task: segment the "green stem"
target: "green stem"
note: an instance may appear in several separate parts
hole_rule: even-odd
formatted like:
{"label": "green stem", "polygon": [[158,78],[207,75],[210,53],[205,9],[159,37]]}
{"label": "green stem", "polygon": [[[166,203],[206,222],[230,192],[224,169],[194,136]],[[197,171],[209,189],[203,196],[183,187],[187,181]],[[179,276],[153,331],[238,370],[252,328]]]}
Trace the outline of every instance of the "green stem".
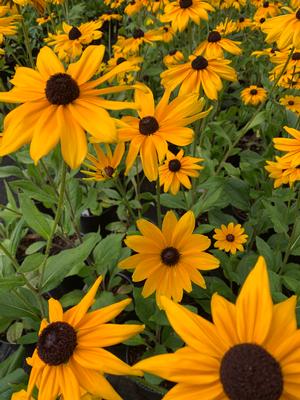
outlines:
{"label": "green stem", "polygon": [[160,191],[160,183],[159,178],[158,176],[156,183],[156,202],[157,220],[158,225],[161,229],[162,223],[162,215],[161,208]]}
{"label": "green stem", "polygon": [[0,208],[4,210],[6,210],[14,213],[20,217],[22,217],[22,214],[17,211],[10,208],[2,204],[0,204]]}
{"label": "green stem", "polygon": [[[24,42],[26,49],[28,57],[28,61],[29,61],[31,67],[34,68],[34,61],[32,55],[32,51],[27,27],[24,21],[23,16],[21,22],[21,23],[23,35],[24,37]],[[18,12],[18,14],[22,15],[20,6],[17,3],[16,5]]]}
{"label": "green stem", "polygon": [[64,204],[64,199],[66,184],[67,167],[64,161],[63,163],[61,177],[61,182],[57,209],[52,229],[48,238],[45,252],[45,256],[41,266],[41,272],[39,286],[40,290],[43,283],[43,281],[45,270],[46,263],[49,256],[52,245],[52,243],[57,226],[60,220]]}
{"label": "green stem", "polygon": [[[296,238],[295,238],[297,227],[298,224],[294,223],[292,232],[290,236],[288,244],[283,260],[283,266],[286,265],[286,264],[291,253],[293,249],[299,240],[300,239],[300,235]],[[300,189],[298,192],[298,195],[295,207],[296,207],[296,211],[300,209]]]}

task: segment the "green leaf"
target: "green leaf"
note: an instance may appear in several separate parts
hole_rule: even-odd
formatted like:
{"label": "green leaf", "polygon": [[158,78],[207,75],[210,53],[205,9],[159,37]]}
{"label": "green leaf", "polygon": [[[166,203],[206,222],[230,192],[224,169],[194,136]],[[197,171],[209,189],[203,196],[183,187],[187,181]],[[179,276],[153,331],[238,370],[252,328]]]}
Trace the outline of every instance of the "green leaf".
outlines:
{"label": "green leaf", "polygon": [[12,324],[7,331],[7,332],[6,336],[9,343],[17,343],[17,340],[22,336],[23,330],[23,323],[21,322],[16,322]]}
{"label": "green leaf", "polygon": [[27,248],[25,253],[27,254],[25,255],[30,255],[37,252],[43,248],[46,244],[46,242],[42,241],[38,241],[32,244],[28,247]]}
{"label": "green leaf", "polygon": [[19,194],[20,206],[24,218],[29,227],[31,228],[42,237],[47,240],[49,238],[51,231],[51,227],[49,223],[48,218],[39,211],[34,204],[32,200],[31,200],[23,193]]}
{"label": "green leaf", "polygon": [[266,121],[266,111],[261,111],[256,115],[252,121],[247,127],[248,131],[249,130],[254,127],[262,124]]}
{"label": "green leaf", "polygon": [[102,240],[100,242],[95,248],[93,253],[96,265],[96,269],[99,274],[104,273],[108,270],[111,270],[116,267],[117,263],[119,259],[122,247],[122,241],[125,234],[110,234]]}
{"label": "green leaf", "polygon": [[248,210],[250,206],[249,191],[249,185],[245,182],[240,179],[233,177],[230,178],[226,180],[225,191],[228,197],[230,204],[239,209],[247,211]]}
{"label": "green leaf", "polygon": [[42,284],[42,288],[44,292],[48,291],[56,287],[68,274],[76,265],[83,264],[84,262],[90,254],[99,239],[99,235],[96,233],[90,235],[83,243],[78,246],[74,248],[63,251],[56,255],[48,258],[45,268],[44,278]]}
{"label": "green leaf", "polygon": [[39,310],[37,309],[33,299],[32,298],[33,294],[28,294],[28,290],[24,288],[20,288],[15,292],[0,293],[0,301],[1,317],[7,317],[13,319],[29,317],[30,318],[40,320],[39,314]]}
{"label": "green leaf", "polygon": [[20,168],[15,166],[4,166],[0,168],[0,178],[2,179],[8,177],[14,176],[19,177],[23,177],[23,176],[22,172]]}
{"label": "green leaf", "polygon": [[12,372],[21,365],[22,365],[24,354],[24,349],[21,345],[15,352],[2,362],[0,364],[0,378],[4,377]]}
{"label": "green leaf", "polygon": [[35,254],[33,254],[26,257],[21,265],[20,269],[20,273],[21,272],[25,273],[33,271],[39,268],[42,263],[45,256],[43,255],[45,254],[37,253]]}
{"label": "green leaf", "polygon": [[146,325],[150,326],[155,328],[156,324],[150,321],[151,316],[154,315],[157,310],[156,303],[155,299],[152,297],[150,297],[146,299],[142,296],[140,288],[134,288],[133,293],[134,298],[135,302],[135,310],[136,314],[141,321]]}
{"label": "green leaf", "polygon": [[0,277],[0,291],[2,292],[6,292],[17,287],[22,286],[26,283],[25,279],[21,276],[10,276],[6,277]]}
{"label": "green leaf", "polygon": [[170,208],[187,210],[188,209],[186,203],[184,199],[184,196],[182,192],[178,192],[176,196],[172,195],[167,193],[161,194],[160,198],[161,202],[161,205]]}
{"label": "green leaf", "polygon": [[14,385],[16,385],[23,382],[27,379],[27,376],[23,369],[19,368],[0,379],[0,396],[1,400],[10,400],[12,394],[15,390]]}

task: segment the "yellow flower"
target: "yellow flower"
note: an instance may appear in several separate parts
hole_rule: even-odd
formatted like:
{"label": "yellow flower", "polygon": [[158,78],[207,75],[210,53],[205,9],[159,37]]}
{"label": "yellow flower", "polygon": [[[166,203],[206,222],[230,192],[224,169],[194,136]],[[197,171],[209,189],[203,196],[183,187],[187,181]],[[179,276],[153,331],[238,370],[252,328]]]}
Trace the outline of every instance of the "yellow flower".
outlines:
{"label": "yellow flower", "polygon": [[11,82],[15,85],[11,91],[0,93],[0,101],[15,103],[24,103],[16,108],[7,115],[4,121],[3,139],[0,149],[0,156],[14,152],[22,146],[31,142],[30,151],[30,156],[36,163],[60,142],[63,157],[66,163],[72,168],[77,168],[87,155],[87,143],[85,131],[89,132],[95,142],[111,142],[116,141],[117,135],[114,121],[105,109],[122,109],[128,107],[137,107],[131,103],[108,101],[98,96],[104,94],[118,92],[127,88],[126,86],[121,86],[97,89],[98,86],[112,77],[131,68],[131,64],[125,62],[118,66],[108,73],[93,81],[89,81],[98,69],[104,55],[105,46],[89,46],[84,52],[78,62],[70,64],[66,72],[64,67],[49,47],[42,48],[37,58],[37,70],[23,67],[17,68],[15,75]]}
{"label": "yellow flower", "polygon": [[231,81],[235,81],[237,77],[235,70],[228,65],[232,61],[224,59],[219,59],[197,55],[193,55],[189,57],[190,61],[186,63],[169,67],[169,69],[161,73],[162,83],[164,87],[173,90],[180,85],[179,94],[180,95],[191,93],[199,93],[201,88],[202,87],[206,96],[210,99],[217,101],[218,93],[222,88],[223,86],[221,78]]}
{"label": "yellow flower", "polygon": [[289,110],[298,114],[300,114],[300,96],[297,96],[287,95],[285,96],[279,100],[280,104],[284,106]]}
{"label": "yellow flower", "polygon": [[237,30],[237,26],[236,22],[227,18],[225,20],[217,25],[215,29],[216,30],[222,35],[225,36],[230,34],[236,31]]}
{"label": "yellow flower", "polygon": [[184,61],[184,56],[182,52],[176,49],[171,51],[163,58],[163,63],[168,67],[173,66],[171,65],[176,65]]}
{"label": "yellow flower", "polygon": [[38,10],[41,14],[45,12],[44,11],[46,6],[46,0],[13,0],[14,2],[15,3],[21,6],[31,5]]}
{"label": "yellow flower", "polygon": [[170,191],[174,195],[176,195],[180,188],[180,183],[186,188],[190,190],[192,186],[189,177],[198,177],[199,173],[196,171],[204,168],[204,167],[196,164],[199,162],[203,161],[203,159],[189,156],[184,157],[184,151],[180,150],[176,155],[169,151],[167,153],[167,158],[164,164],[159,167],[159,180],[161,185],[164,185],[164,192]]}
{"label": "yellow flower", "polygon": [[191,292],[192,288],[191,281],[204,288],[206,287],[204,278],[198,270],[211,270],[219,267],[219,260],[205,251],[210,245],[210,239],[203,235],[193,233],[195,226],[195,218],[192,211],[187,211],[178,221],[173,211],[168,211],[164,218],[161,230],[153,224],[143,219],[137,220],[137,226],[143,236],[134,235],[126,237],[125,244],[138,253],[123,260],[119,264],[119,268],[130,269],[135,269],[132,278],[135,283],[146,279],[143,289],[142,294],[146,298],[156,291],[156,301],[160,307],[160,296],[163,295],[173,299],[177,302],[182,301],[183,291]]}
{"label": "yellow flower", "polygon": [[283,159],[285,158],[276,157],[276,161],[267,161],[265,168],[269,173],[270,178],[274,179],[274,188],[277,188],[285,184],[289,184],[290,187],[292,187],[296,181],[300,181],[300,166],[292,166],[290,161]]}
{"label": "yellow flower", "polygon": [[140,28],[135,28],[132,33],[132,37],[126,38],[120,37],[120,38],[114,47],[117,51],[125,53],[125,54],[130,53],[137,53],[142,45],[146,43],[151,44],[151,46],[154,41],[158,40],[158,33],[160,33],[156,30],[153,30],[145,31]]}
{"label": "yellow flower", "polygon": [[287,138],[275,138],[273,139],[274,145],[275,148],[282,151],[287,152],[282,158],[285,162],[286,161],[290,162],[291,167],[294,167],[300,165],[300,131],[296,129],[285,126],[284,129],[295,139]]}
{"label": "yellow flower", "polygon": [[207,11],[214,11],[214,9],[209,3],[199,0],[174,0],[165,6],[164,13],[159,19],[163,22],[171,22],[173,30],[183,32],[188,24],[190,19],[199,26],[201,19],[207,21],[208,19],[208,15]]}
{"label": "yellow flower", "polygon": [[0,44],[2,44],[5,36],[12,36],[16,34],[18,28],[17,23],[22,17],[19,15],[9,15],[10,13],[10,8],[7,6],[0,6]]}
{"label": "yellow flower", "polygon": [[125,0],[104,0],[104,3],[112,8],[117,8],[121,6],[124,1]]}
{"label": "yellow flower", "polygon": [[97,155],[97,158],[90,154],[87,155],[87,159],[91,162],[89,163],[84,163],[84,165],[92,171],[81,170],[81,172],[91,177],[83,179],[89,180],[102,181],[107,180],[113,178],[116,174],[116,170],[120,163],[122,159],[125,149],[124,143],[118,143],[113,153],[112,153],[109,145],[106,145],[106,155],[98,144],[93,145]]}
{"label": "yellow flower", "polygon": [[133,0],[129,1],[127,6],[125,7],[124,11],[127,15],[131,16],[139,12],[143,6],[141,0]]}
{"label": "yellow flower", "polygon": [[[12,394],[11,400],[28,400],[27,392],[25,390],[21,390]],[[32,397],[30,397],[30,400],[34,400],[34,398]]]}
{"label": "yellow flower", "polygon": [[242,400],[249,399],[287,400],[300,398],[299,372],[300,368],[299,350],[300,344],[300,332],[297,328],[296,313],[296,295],[273,306],[267,269],[263,256],[259,258],[254,269],[249,273],[235,304],[215,293],[212,298],[211,305],[213,323],[164,297],[161,301],[172,327],[187,345],[173,353],[156,356],[137,363],[134,367],[177,383],[164,397],[163,400],[199,399],[208,400]]}
{"label": "yellow flower", "polygon": [[280,9],[278,4],[267,1],[263,1],[262,5],[258,8],[254,15],[255,20],[256,19],[263,18],[268,18],[278,16],[276,15],[280,14]]}
{"label": "yellow flower", "polygon": [[245,30],[247,28],[252,26],[252,22],[251,19],[240,16],[238,20],[234,23],[236,23],[236,30],[237,32]]}
{"label": "yellow flower", "polygon": [[231,39],[223,38],[218,31],[211,31],[208,36],[206,40],[201,43],[197,48],[195,52],[196,55],[202,55],[209,58],[224,58],[224,50],[232,54],[239,55],[242,51],[238,45],[242,42],[235,41],[229,40]]}
{"label": "yellow flower", "polygon": [[115,20],[120,21],[122,20],[122,16],[120,14],[116,14],[112,13],[111,14],[107,13],[106,14],[102,14],[99,18],[99,20],[103,22]]}
{"label": "yellow flower", "polygon": [[38,25],[42,25],[50,21],[51,21],[51,19],[56,15],[53,13],[49,14],[51,15],[45,14],[42,16],[38,18],[36,18],[36,23],[37,21]]}
{"label": "yellow flower", "polygon": [[235,254],[237,250],[244,251],[243,244],[247,241],[248,235],[244,234],[245,230],[242,228],[240,224],[235,225],[231,222],[226,226],[221,224],[221,229],[214,229],[215,234],[213,237],[216,241],[214,247],[221,249],[219,250],[224,250],[231,253],[231,254]]}
{"label": "yellow flower", "polygon": [[253,105],[255,106],[265,101],[267,97],[267,91],[263,88],[259,87],[255,85],[251,85],[241,91],[241,96],[242,100],[245,105]]}
{"label": "yellow flower", "polygon": [[118,132],[119,140],[124,141],[130,141],[130,145],[126,160],[126,174],[129,172],[139,152],[140,153],[143,170],[148,180],[152,181],[157,179],[158,173],[158,163],[162,162],[167,154],[168,146],[167,142],[180,146],[184,146],[190,144],[193,140],[193,129],[185,127],[197,120],[205,117],[211,109],[202,112],[204,105],[204,99],[199,100],[197,94],[190,94],[183,96],[179,96],[169,103],[170,91],[166,91],[156,107],[155,106],[153,95],[150,89],[141,84],[141,90],[136,90],[135,95],[136,103],[140,105],[140,109],[138,110],[139,118],[128,116],[122,118]]}
{"label": "yellow flower", "polygon": [[127,325],[105,324],[116,316],[131,302],[130,298],[92,312],[87,313],[94,300],[98,288],[102,278],[99,277],[89,291],[78,304],[64,313],[61,304],[55,299],[49,299],[49,323],[44,319],[41,324],[37,346],[32,357],[27,359],[28,364],[32,366],[26,395],[30,396],[35,386],[39,389],[38,400],[55,400],[60,393],[64,400],[80,400],[81,389],[97,396],[105,398],[121,399],[104,377],[104,372],[117,375],[140,374],[131,369],[128,365],[103,348],[122,342],[142,331],[144,326],[138,325]]}
{"label": "yellow flower", "polygon": [[300,48],[300,7],[296,12],[292,12],[292,11],[288,14],[278,16],[269,19],[265,22],[261,28],[263,32],[267,34],[266,40],[268,43],[272,43],[276,41],[279,48],[280,49],[287,47],[291,45],[296,48]]}
{"label": "yellow flower", "polygon": [[93,41],[102,37],[102,33],[99,29],[102,25],[102,21],[98,20],[99,21],[92,21],[82,24],[78,27],[69,25],[63,21],[62,27],[63,29],[63,33],[59,32],[57,34],[53,34],[49,33],[49,37],[44,40],[50,46],[54,46],[54,50],[58,55],[61,60],[69,61],[70,59],[73,60],[77,57],[81,55],[83,50],[83,46],[87,45]]}

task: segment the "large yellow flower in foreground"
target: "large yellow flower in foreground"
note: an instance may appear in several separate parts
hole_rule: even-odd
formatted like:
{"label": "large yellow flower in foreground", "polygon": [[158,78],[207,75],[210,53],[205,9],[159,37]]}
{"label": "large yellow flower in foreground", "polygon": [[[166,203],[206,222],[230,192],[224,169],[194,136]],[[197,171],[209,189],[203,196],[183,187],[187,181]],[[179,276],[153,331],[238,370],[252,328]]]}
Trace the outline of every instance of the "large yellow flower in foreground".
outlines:
{"label": "large yellow flower in foreground", "polygon": [[146,176],[150,181],[156,180],[158,176],[158,163],[162,162],[167,154],[168,148],[167,142],[180,146],[186,146],[192,142],[194,133],[192,129],[185,126],[199,119],[203,118],[210,112],[211,108],[202,112],[205,102],[203,98],[198,99],[198,94],[188,94],[183,96],[179,96],[169,103],[170,91],[166,91],[155,108],[153,95],[150,89],[143,85],[139,85],[143,90],[136,90],[135,94],[136,98],[136,102],[141,108],[138,110],[139,118],[128,116],[123,118],[120,122],[121,127],[118,131],[120,141],[130,141],[129,151],[126,160],[126,174],[130,170],[139,152],[140,153],[143,169]]}
{"label": "large yellow flower in foreground", "polygon": [[186,346],[172,354],[161,355],[141,361],[134,367],[178,383],[165,395],[164,400],[226,400],[296,400],[300,398],[300,332],[297,328],[295,308],[297,300],[294,296],[276,305],[272,303],[267,269],[264,259],[260,257],[255,267],[248,276],[238,297],[235,305],[217,294],[213,295],[211,304],[213,324],[208,321],[166,298],[162,298],[161,302],[166,311],[169,320],[175,331],[185,341]]}
{"label": "large yellow flower in foreground", "polygon": [[210,99],[217,101],[218,93],[222,88],[223,86],[221,78],[231,81],[235,81],[237,77],[235,70],[228,65],[232,62],[229,60],[218,58],[204,57],[200,55],[192,55],[189,57],[190,61],[186,63],[169,67],[169,69],[161,73],[162,85],[170,90],[174,90],[180,84],[179,95],[191,93],[199,93],[200,89],[203,88],[205,95]]}
{"label": "large yellow flower in foreground", "polygon": [[99,277],[89,291],[78,304],[64,313],[61,304],[55,299],[49,299],[49,323],[44,319],[41,324],[37,346],[32,357],[26,360],[32,367],[27,390],[27,395],[29,400],[35,385],[39,390],[38,400],[55,400],[61,394],[64,400],[79,400],[82,392],[87,392],[108,400],[122,400],[105,378],[104,373],[119,375],[141,375],[102,347],[110,346],[124,341],[142,331],[143,325],[127,325],[105,324],[114,318],[130,303],[130,299],[124,300],[89,313],[86,313],[94,301],[94,297],[101,282],[101,277]]}
{"label": "large yellow flower in foreground", "polygon": [[296,129],[285,126],[284,128],[293,138],[294,139],[288,138],[275,138],[273,139],[274,145],[275,148],[282,151],[286,152],[286,154],[281,159],[290,162],[290,167],[294,167],[300,164],[300,131]]}
{"label": "large yellow flower in foreground", "polygon": [[95,142],[114,142],[117,138],[115,124],[113,120],[105,109],[120,109],[136,107],[131,103],[105,100],[99,96],[124,90],[129,87],[120,86],[97,89],[98,86],[117,74],[133,68],[131,64],[126,61],[96,80],[90,81],[100,66],[104,55],[105,47],[101,46],[89,46],[84,52],[78,62],[69,65],[66,71],[63,65],[51,49],[47,47],[42,48],[37,58],[37,70],[19,66],[11,82],[15,86],[11,91],[0,93],[0,101],[14,103],[24,103],[9,113],[4,120],[3,140],[0,149],[0,156],[14,152],[22,146],[31,142],[30,149],[30,156],[36,163],[60,142],[62,154],[65,161],[71,168],[77,168],[87,155],[87,143],[85,131],[89,132]]}
{"label": "large yellow flower in foreground", "polygon": [[210,254],[204,251],[210,247],[210,239],[204,235],[198,234],[193,234],[195,226],[195,218],[192,211],[187,211],[178,221],[173,211],[168,211],[163,220],[162,230],[146,220],[142,219],[137,221],[137,226],[143,236],[134,235],[126,237],[125,242],[127,246],[138,253],[123,260],[119,264],[119,268],[134,269],[132,278],[134,282],[146,280],[142,293],[146,298],[156,291],[156,299],[159,306],[160,304],[160,296],[164,295],[178,302],[182,301],[183,291],[191,292],[193,282],[202,287],[206,287],[204,278],[198,270],[211,270],[219,267],[219,260]]}

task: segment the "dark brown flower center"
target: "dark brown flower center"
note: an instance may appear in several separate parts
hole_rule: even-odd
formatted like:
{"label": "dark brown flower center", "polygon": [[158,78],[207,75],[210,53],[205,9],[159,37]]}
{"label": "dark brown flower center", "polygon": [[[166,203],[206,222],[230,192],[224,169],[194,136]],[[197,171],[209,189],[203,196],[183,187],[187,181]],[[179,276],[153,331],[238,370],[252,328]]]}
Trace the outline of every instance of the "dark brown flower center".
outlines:
{"label": "dark brown flower center", "polygon": [[257,95],[258,92],[257,89],[251,89],[250,92],[251,95]]}
{"label": "dark brown flower center", "polygon": [[51,104],[60,105],[66,105],[72,102],[78,98],[80,94],[80,90],[78,85],[76,81],[68,74],[64,73],[58,73],[51,76],[48,80],[46,84],[45,94],[48,100]]}
{"label": "dark brown flower center", "polygon": [[173,159],[169,161],[168,167],[170,171],[175,172],[179,171],[181,167],[181,162],[177,159]]}
{"label": "dark brown flower center", "polygon": [[226,237],[226,240],[229,242],[234,242],[235,238],[234,235],[230,234],[229,233]]}
{"label": "dark brown flower center", "polygon": [[261,24],[265,22],[266,19],[265,18],[261,18],[259,21]]}
{"label": "dark brown flower center", "polygon": [[114,168],[110,166],[106,166],[104,169],[104,171],[107,177],[112,177],[114,173],[115,169]]}
{"label": "dark brown flower center", "polygon": [[177,50],[175,49],[170,51],[169,50],[169,55],[171,55],[171,56],[176,54]]}
{"label": "dark brown flower center", "polygon": [[266,0],[263,4],[263,8],[268,8],[269,6],[269,2],[267,1]]}
{"label": "dark brown flower center", "polygon": [[133,38],[136,39],[144,37],[144,33],[142,29],[138,28],[136,28],[135,30],[134,28],[133,34]]}
{"label": "dark brown flower center", "polygon": [[212,42],[212,43],[220,41],[222,39],[220,33],[217,31],[213,31],[209,33],[208,38],[208,42]]}
{"label": "dark brown flower center", "polygon": [[56,366],[62,364],[67,363],[74,351],[77,345],[77,336],[75,331],[72,326],[65,322],[55,322],[50,324],[43,330],[39,336],[37,346],[37,351],[40,358],[42,360],[49,365]]}
{"label": "dark brown flower center", "polygon": [[119,57],[116,62],[116,65],[118,65],[126,61],[127,60],[123,57]]}
{"label": "dark brown flower center", "polygon": [[73,26],[70,31],[69,30],[68,36],[70,40],[75,40],[82,36],[82,34],[79,29],[75,26]]}
{"label": "dark brown flower center", "polygon": [[148,135],[150,135],[154,133],[159,129],[159,125],[157,119],[152,116],[146,116],[139,121],[139,129],[140,133],[147,136]]}
{"label": "dark brown flower center", "polygon": [[208,62],[207,59],[202,56],[198,56],[192,61],[191,65],[194,70],[200,70],[204,69],[208,66]]}
{"label": "dark brown flower center", "polygon": [[300,20],[300,8],[299,8],[296,13],[296,18]]}
{"label": "dark brown flower center", "polygon": [[161,251],[161,253],[160,255],[162,263],[164,264],[171,267],[177,264],[180,258],[180,254],[176,248],[172,247],[168,247]]}
{"label": "dark brown flower center", "polygon": [[289,100],[288,102],[288,106],[289,105],[291,106],[295,104],[293,100]]}
{"label": "dark brown flower center", "polygon": [[296,61],[300,60],[300,52],[295,52],[294,54],[293,52],[292,59],[292,60]]}
{"label": "dark brown flower center", "polygon": [[239,22],[241,23],[245,21],[245,18],[243,16],[239,18]]}
{"label": "dark brown flower center", "polygon": [[283,378],[280,365],[272,355],[267,352],[264,348],[258,345],[249,343],[242,343],[234,346],[226,352],[221,362],[220,371],[220,378],[225,392],[230,400],[277,400],[281,397],[283,390]]}
{"label": "dark brown flower center", "polygon": [[190,8],[188,7],[192,6],[193,2],[192,0],[180,0],[179,2],[180,8],[184,9],[186,8]]}

